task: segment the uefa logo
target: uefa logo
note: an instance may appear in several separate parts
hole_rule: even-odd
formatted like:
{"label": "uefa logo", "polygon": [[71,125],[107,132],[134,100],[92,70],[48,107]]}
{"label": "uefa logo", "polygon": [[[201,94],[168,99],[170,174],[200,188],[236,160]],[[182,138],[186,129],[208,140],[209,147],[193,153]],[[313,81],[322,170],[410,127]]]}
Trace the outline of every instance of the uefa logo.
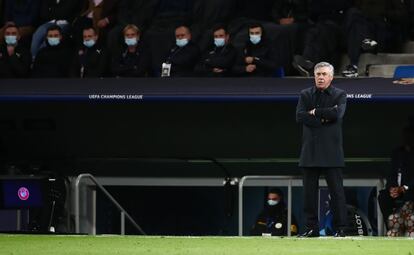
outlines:
{"label": "uefa logo", "polygon": [[24,201],[28,199],[30,195],[29,190],[27,188],[23,187],[22,187],[20,188],[19,188],[18,192],[18,196],[20,200]]}

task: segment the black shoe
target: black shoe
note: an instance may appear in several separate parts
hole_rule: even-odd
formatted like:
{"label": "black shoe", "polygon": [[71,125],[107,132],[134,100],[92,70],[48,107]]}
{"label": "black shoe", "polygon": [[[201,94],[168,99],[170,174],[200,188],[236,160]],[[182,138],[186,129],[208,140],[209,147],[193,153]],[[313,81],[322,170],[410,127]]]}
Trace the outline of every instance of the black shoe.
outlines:
{"label": "black shoe", "polygon": [[315,229],[308,229],[307,231],[302,234],[298,235],[298,237],[303,238],[318,237],[320,236],[319,231]]}
{"label": "black shoe", "polygon": [[304,57],[299,55],[295,55],[294,58],[294,60],[292,64],[294,68],[298,70],[298,71],[302,76],[309,77],[311,76],[313,67],[314,67],[314,63],[309,60],[305,59]]}
{"label": "black shoe", "polygon": [[338,230],[334,235],[334,237],[345,237],[346,236],[344,230],[340,229],[342,230]]}
{"label": "black shoe", "polygon": [[342,75],[343,77],[352,78],[357,78],[358,76],[358,67],[355,65],[348,65],[344,71],[342,71]]}

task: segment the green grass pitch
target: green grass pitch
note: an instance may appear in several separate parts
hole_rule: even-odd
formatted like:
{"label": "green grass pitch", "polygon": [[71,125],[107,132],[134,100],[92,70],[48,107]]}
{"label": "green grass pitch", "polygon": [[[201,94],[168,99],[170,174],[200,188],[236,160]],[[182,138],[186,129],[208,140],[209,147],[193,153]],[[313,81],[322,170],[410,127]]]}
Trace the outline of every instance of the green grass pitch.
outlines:
{"label": "green grass pitch", "polygon": [[313,255],[325,255],[329,254],[340,255],[345,254],[372,255],[380,255],[384,254],[391,255],[414,255],[414,239],[404,238],[368,238],[361,237],[301,239],[293,237],[288,238],[236,237],[153,237],[131,236],[68,236],[56,235],[52,236],[46,235],[5,235],[0,235],[0,254],[26,255],[71,254],[121,254],[185,255],[268,255],[300,254]]}

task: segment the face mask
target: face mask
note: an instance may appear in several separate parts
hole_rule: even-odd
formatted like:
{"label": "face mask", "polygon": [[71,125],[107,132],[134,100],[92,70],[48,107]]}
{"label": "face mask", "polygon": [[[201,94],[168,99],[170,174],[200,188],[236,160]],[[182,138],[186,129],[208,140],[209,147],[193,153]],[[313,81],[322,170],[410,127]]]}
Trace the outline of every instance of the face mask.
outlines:
{"label": "face mask", "polygon": [[125,38],[125,41],[126,45],[130,46],[134,46],[137,45],[138,40],[136,39],[138,38]]}
{"label": "face mask", "polygon": [[267,202],[269,206],[274,206],[278,204],[280,202],[277,200],[268,200]]}
{"label": "face mask", "polygon": [[48,37],[47,39],[50,46],[55,46],[59,45],[60,41],[60,38],[57,38],[53,37],[55,38],[50,38]]}
{"label": "face mask", "polygon": [[223,38],[214,38],[214,44],[218,47],[223,47],[225,44],[225,39]]}
{"label": "face mask", "polygon": [[83,43],[86,47],[90,48],[94,46],[96,42],[94,41],[96,40],[91,39],[89,40],[84,40]]}
{"label": "face mask", "polygon": [[16,36],[10,35],[12,36],[5,36],[5,41],[7,45],[13,45],[17,44],[17,36]]}
{"label": "face mask", "polygon": [[255,44],[255,45],[259,43],[261,40],[261,35],[250,35],[250,39],[251,43]]}
{"label": "face mask", "polygon": [[183,47],[187,45],[189,41],[188,39],[176,39],[176,45],[179,47]]}

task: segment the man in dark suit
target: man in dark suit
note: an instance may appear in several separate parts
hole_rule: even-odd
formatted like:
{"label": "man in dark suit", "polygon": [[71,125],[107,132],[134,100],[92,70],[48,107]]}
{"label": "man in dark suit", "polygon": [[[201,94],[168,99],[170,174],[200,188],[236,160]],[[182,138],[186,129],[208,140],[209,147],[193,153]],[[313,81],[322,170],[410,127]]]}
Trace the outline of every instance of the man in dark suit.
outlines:
{"label": "man in dark suit", "polygon": [[325,175],[333,205],[335,236],[345,237],[344,229],[346,222],[345,198],[343,186],[342,173],[342,169],[344,166],[344,156],[342,144],[342,121],[346,107],[346,92],[330,85],[333,79],[334,69],[332,65],[325,62],[316,64],[314,69],[315,81],[315,86],[309,88],[301,91],[300,98],[296,110],[296,119],[303,127],[303,140],[300,158],[299,166],[303,168],[304,174],[303,180],[304,186],[304,210],[306,217],[306,230],[300,237],[319,237],[318,208],[318,197],[319,179],[320,175]]}

